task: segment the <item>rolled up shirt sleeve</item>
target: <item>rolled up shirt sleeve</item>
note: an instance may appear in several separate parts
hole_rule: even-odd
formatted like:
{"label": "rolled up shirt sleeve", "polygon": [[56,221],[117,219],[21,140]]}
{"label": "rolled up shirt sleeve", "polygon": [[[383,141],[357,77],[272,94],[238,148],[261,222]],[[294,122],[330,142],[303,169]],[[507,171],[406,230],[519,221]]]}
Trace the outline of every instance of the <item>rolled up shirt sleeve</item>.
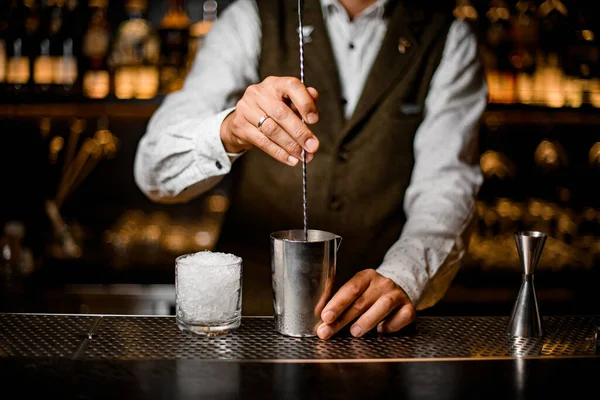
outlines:
{"label": "rolled up shirt sleeve", "polygon": [[396,282],[406,293],[419,310],[433,306],[443,297],[459,269],[461,261],[467,250],[470,223],[474,214],[475,200],[483,179],[479,164],[478,141],[479,124],[487,103],[488,94],[481,64],[478,57],[476,37],[465,22],[455,21],[450,28],[441,61],[433,77],[425,103],[425,117],[416,134],[414,144],[415,164],[410,184],[405,194],[404,207],[407,219],[400,238],[387,252],[378,272]]}
{"label": "rolled up shirt sleeve", "polygon": [[134,177],[139,188],[153,201],[167,203],[186,202],[215,186],[230,171],[232,163],[240,154],[227,154],[220,138],[220,128],[223,121],[232,111],[248,86],[258,81],[258,65],[261,37],[260,20],[255,0],[239,0],[228,7],[214,24],[197,56],[181,90],[167,95],[150,120],[146,132],[139,142],[134,163]]}

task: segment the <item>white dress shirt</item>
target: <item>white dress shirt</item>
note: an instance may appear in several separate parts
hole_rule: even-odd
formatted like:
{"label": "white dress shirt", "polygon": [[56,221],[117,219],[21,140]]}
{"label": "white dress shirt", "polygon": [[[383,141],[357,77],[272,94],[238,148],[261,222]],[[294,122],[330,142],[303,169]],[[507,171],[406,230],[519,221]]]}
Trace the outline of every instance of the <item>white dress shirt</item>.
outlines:
{"label": "white dress shirt", "polygon": [[[479,121],[487,103],[487,89],[477,53],[476,38],[466,23],[456,20],[450,27],[441,61],[433,76],[425,102],[424,119],[416,133],[414,141],[415,165],[403,204],[407,219],[400,238],[388,251],[378,272],[394,280],[407,294],[419,310],[431,306],[443,296],[457,272],[467,247],[468,227],[473,215],[476,195],[483,180],[478,161],[477,142]],[[250,84],[259,83],[258,66],[261,48],[261,23],[256,3],[252,0],[237,0],[223,12],[208,35],[181,90],[167,96],[151,119],[138,148],[135,161],[135,178],[138,185],[149,198],[158,202],[186,202],[215,186],[231,170],[231,165],[239,155],[227,153],[220,139],[220,126]],[[383,13],[386,0],[379,0],[351,21],[339,0],[321,0],[325,19],[339,72],[347,119],[352,115],[387,28],[387,20]]]}

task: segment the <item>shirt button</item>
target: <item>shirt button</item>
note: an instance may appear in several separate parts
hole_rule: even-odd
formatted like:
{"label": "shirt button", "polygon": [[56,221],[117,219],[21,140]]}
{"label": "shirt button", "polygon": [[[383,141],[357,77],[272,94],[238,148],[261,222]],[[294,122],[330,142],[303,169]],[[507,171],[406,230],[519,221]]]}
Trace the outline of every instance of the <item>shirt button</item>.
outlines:
{"label": "shirt button", "polygon": [[349,43],[349,49],[352,50],[355,48],[355,47],[353,43]]}
{"label": "shirt button", "polygon": [[330,200],[330,209],[334,211],[338,211],[342,209],[343,207],[343,203],[340,197],[338,196],[332,196]]}
{"label": "shirt button", "polygon": [[219,170],[222,169],[222,164],[218,161],[217,160],[215,164],[216,166]]}
{"label": "shirt button", "polygon": [[350,157],[349,151],[345,148],[341,148],[338,152],[338,160],[341,162],[347,162],[349,159],[349,155]]}

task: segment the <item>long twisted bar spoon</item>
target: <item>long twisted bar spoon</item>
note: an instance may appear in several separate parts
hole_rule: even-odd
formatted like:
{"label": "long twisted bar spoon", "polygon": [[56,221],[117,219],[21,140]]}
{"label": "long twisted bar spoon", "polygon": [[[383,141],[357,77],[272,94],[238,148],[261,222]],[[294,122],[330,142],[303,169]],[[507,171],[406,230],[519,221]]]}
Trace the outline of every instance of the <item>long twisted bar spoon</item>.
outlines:
{"label": "long twisted bar spoon", "polygon": [[[302,17],[304,0],[298,0],[298,23],[299,45],[300,67],[300,80],[304,85],[304,43],[303,26]],[[308,204],[307,197],[307,184],[306,161],[306,152],[303,148],[302,153],[302,164],[303,186],[303,214],[304,236],[304,240],[308,242],[308,223],[307,208]]]}

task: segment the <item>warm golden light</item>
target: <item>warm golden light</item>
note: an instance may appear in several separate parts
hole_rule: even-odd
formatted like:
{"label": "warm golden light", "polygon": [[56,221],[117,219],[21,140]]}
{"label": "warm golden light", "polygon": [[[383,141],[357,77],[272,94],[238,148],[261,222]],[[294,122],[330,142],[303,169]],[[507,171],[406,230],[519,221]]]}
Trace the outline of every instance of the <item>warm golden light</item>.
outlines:
{"label": "warm golden light", "polygon": [[488,150],[481,156],[480,163],[484,176],[488,179],[495,176],[501,179],[504,179],[508,177],[514,176],[515,168],[505,155],[491,150]]}
{"label": "warm golden light", "polygon": [[588,81],[588,89],[590,98],[590,102],[594,107],[599,108],[600,108],[600,79],[596,78],[593,78]]}
{"label": "warm golden light", "polygon": [[582,107],[583,99],[583,87],[584,85],[582,80],[575,78],[567,78],[565,82],[566,104],[571,107],[576,108]]}
{"label": "warm golden light", "polygon": [[590,207],[585,207],[583,213],[583,218],[588,221],[593,221],[595,220],[597,216],[597,211]]}
{"label": "warm golden light", "polygon": [[516,86],[517,97],[520,103],[525,104],[531,104],[533,101],[533,85],[534,85],[532,77],[525,73],[520,73],[517,75]]}
{"label": "warm golden light", "polygon": [[503,199],[499,199],[496,208],[498,215],[505,218],[509,217],[511,215],[512,207],[510,202],[508,199],[502,198]]}
{"label": "warm golden light", "polygon": [[110,77],[108,71],[102,70],[92,70],[86,72],[84,76],[83,83],[83,89],[85,96],[90,98],[99,99],[105,98],[109,94],[110,84]]}
{"label": "warm golden light", "polygon": [[536,200],[532,200],[529,204],[528,209],[529,214],[534,217],[538,217],[541,215],[542,211],[542,205],[540,201]]}
{"label": "warm golden light", "polygon": [[227,210],[229,204],[228,200],[225,196],[219,195],[212,195],[208,200],[208,207],[211,212],[223,212]]}
{"label": "warm golden light", "polygon": [[8,60],[6,80],[8,83],[15,84],[27,84],[30,78],[30,74],[29,57],[13,57]]}
{"label": "warm golden light", "polygon": [[53,81],[55,84],[66,85],[72,85],[76,82],[78,74],[77,62],[74,57],[60,57],[55,59],[55,64],[53,70]]}
{"label": "warm golden light", "polygon": [[453,13],[456,18],[462,20],[468,19],[471,20],[476,20],[478,16],[477,12],[469,0],[458,0],[457,5],[454,10]]}
{"label": "warm golden light", "polygon": [[53,77],[53,68],[55,61],[53,57],[47,56],[40,56],[35,60],[34,67],[34,82],[41,85],[48,85],[52,83]]}
{"label": "warm golden light", "polygon": [[49,162],[52,164],[56,163],[58,157],[58,153],[63,149],[64,145],[64,139],[60,136],[54,136],[50,142],[50,146]]}
{"label": "warm golden light", "polygon": [[559,143],[552,142],[547,140],[543,140],[536,149],[534,156],[536,163],[542,167],[555,169],[562,165],[567,165],[566,155],[565,151]]}
{"label": "warm golden light", "polygon": [[50,133],[51,129],[52,121],[51,123],[51,118],[45,117],[41,118],[39,127],[42,138],[47,138]]}
{"label": "warm golden light", "polygon": [[194,236],[194,241],[196,245],[202,248],[208,247],[212,242],[212,237],[210,233],[205,231],[198,231]]}
{"label": "warm golden light", "polygon": [[590,30],[583,30],[582,33],[582,37],[587,41],[593,41],[594,39],[594,33]]}
{"label": "warm golden light", "polygon": [[172,226],[166,234],[163,239],[163,243],[162,244],[164,248],[173,253],[181,253],[185,251],[186,247],[186,243],[187,233],[185,228],[181,226]]}
{"label": "warm golden light", "polygon": [[136,76],[137,80],[135,97],[139,99],[150,99],[155,97],[158,91],[159,85],[159,75],[157,67],[153,66],[142,66],[137,69]]}
{"label": "warm golden light", "polygon": [[598,167],[600,167],[600,142],[596,142],[590,149],[588,157],[590,165]]}
{"label": "warm golden light", "polygon": [[135,69],[132,67],[121,67],[116,70],[115,76],[115,94],[117,98],[122,99],[130,99],[134,97],[135,92],[136,80],[137,78]]}
{"label": "warm golden light", "polygon": [[5,43],[4,41],[0,39],[0,83],[1,83],[5,82],[6,78],[7,61],[6,58],[6,48]]}
{"label": "warm golden light", "polygon": [[554,54],[550,54],[548,57],[548,63],[544,70],[544,84],[546,105],[553,108],[558,108],[563,107],[565,100],[565,96],[563,84],[563,78],[564,80],[563,72],[559,66],[558,55]]}
{"label": "warm golden light", "polygon": [[162,232],[160,227],[156,225],[149,225],[144,228],[143,233],[143,240],[149,242],[158,242],[161,236]]}

